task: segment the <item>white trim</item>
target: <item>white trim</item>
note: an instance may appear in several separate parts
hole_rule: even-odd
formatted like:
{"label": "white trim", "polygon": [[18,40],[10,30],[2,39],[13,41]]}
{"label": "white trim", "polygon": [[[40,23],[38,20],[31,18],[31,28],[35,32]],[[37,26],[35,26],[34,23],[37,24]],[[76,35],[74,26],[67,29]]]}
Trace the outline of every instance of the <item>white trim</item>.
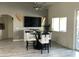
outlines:
{"label": "white trim", "polygon": [[13,39],[13,41],[24,41],[24,39]]}

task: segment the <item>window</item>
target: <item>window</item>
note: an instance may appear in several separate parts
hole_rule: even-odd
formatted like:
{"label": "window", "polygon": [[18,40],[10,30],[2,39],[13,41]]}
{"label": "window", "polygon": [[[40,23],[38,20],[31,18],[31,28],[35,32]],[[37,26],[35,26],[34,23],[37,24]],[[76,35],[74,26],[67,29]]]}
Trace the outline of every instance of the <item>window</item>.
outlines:
{"label": "window", "polygon": [[53,18],[53,19],[52,23],[54,24],[52,24],[53,28],[54,31],[59,31],[59,18]]}
{"label": "window", "polygon": [[58,31],[62,32],[66,32],[67,28],[66,24],[67,26],[67,17],[55,17],[57,18],[52,18],[52,27],[53,31],[57,31],[60,32]]}

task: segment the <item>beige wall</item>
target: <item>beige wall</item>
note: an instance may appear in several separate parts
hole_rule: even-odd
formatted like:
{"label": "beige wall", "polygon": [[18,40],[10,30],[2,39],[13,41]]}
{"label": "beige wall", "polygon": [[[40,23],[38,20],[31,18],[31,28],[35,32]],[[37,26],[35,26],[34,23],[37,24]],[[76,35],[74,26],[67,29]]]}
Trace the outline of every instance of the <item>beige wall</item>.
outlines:
{"label": "beige wall", "polygon": [[13,38],[13,20],[11,16],[7,16],[8,20],[7,19],[8,23],[8,38]]}
{"label": "beige wall", "polygon": [[[25,3],[19,3],[21,2],[17,3],[15,3],[11,2],[13,3],[10,3],[6,2],[8,3],[4,2],[5,3],[0,2],[0,15],[5,14],[7,14],[13,17],[13,37],[14,39],[23,38],[23,33],[22,28],[24,28],[23,25],[23,16],[38,16],[36,17],[41,16],[47,16],[47,9],[46,11],[44,10],[39,11],[35,11],[35,9],[33,9],[33,4],[27,3],[23,2]],[[17,20],[16,15],[17,14],[18,14],[21,20],[22,21]]]}
{"label": "beige wall", "polygon": [[59,17],[66,16],[67,18],[67,32],[53,32],[53,36],[58,43],[66,47],[71,48],[75,48],[75,45],[72,45],[75,43],[75,39],[74,35],[75,29],[76,15],[76,10],[78,10],[79,8],[79,3],[75,2],[77,3],[70,3],[64,2],[66,3],[58,3],[54,4],[49,7],[48,15],[49,17],[48,16],[49,20],[49,23],[51,23],[52,17]]}

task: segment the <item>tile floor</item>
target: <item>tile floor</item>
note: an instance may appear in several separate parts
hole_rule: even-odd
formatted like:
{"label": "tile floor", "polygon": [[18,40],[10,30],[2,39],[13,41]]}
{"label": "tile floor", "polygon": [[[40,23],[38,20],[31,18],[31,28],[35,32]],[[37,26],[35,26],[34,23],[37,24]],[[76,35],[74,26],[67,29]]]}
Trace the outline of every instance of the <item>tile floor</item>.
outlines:
{"label": "tile floor", "polygon": [[50,49],[50,53],[47,53],[47,51],[43,51],[43,53],[42,55],[40,50],[36,50],[31,47],[33,46],[30,46],[28,52],[27,49],[25,47],[25,43],[21,41],[17,42],[14,42],[10,40],[3,40],[1,41],[0,42],[0,57],[78,57],[79,56],[79,52],[77,51],[70,50],[61,46],[54,42],[53,43],[51,48]]}

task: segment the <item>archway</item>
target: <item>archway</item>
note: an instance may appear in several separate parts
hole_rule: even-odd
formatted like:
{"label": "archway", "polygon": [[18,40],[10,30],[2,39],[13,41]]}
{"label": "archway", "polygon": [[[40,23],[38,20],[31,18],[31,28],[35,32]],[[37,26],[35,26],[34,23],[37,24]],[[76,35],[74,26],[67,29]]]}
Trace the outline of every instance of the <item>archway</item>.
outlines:
{"label": "archway", "polygon": [[4,27],[2,30],[1,28],[2,33],[1,31],[1,36],[2,38],[0,39],[13,39],[13,17],[7,14],[4,14],[0,16],[1,25],[2,23],[4,26]]}

